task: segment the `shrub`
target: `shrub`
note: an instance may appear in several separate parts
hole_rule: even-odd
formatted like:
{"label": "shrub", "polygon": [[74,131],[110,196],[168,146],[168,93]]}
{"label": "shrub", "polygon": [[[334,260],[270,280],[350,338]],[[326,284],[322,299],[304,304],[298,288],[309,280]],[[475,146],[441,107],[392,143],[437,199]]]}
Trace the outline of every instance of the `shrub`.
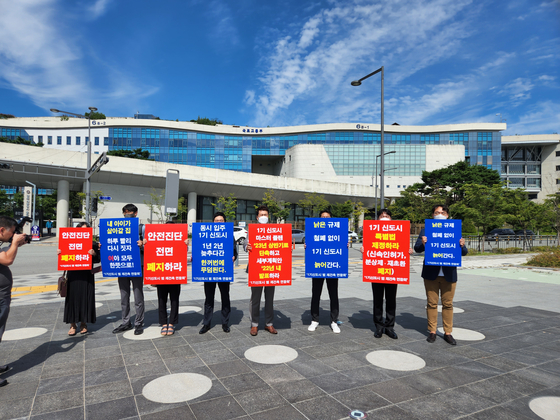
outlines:
{"label": "shrub", "polygon": [[548,252],[558,250],[560,250],[560,248],[559,247],[549,246],[533,246],[531,249],[531,251],[536,252]]}
{"label": "shrub", "polygon": [[494,253],[499,254],[512,254],[521,253],[522,251],[522,249],[521,248],[513,247],[508,247],[506,248],[497,248],[493,250]]}
{"label": "shrub", "polygon": [[540,253],[535,256],[527,261],[526,265],[542,267],[560,268],[560,249],[556,249],[554,250]]}

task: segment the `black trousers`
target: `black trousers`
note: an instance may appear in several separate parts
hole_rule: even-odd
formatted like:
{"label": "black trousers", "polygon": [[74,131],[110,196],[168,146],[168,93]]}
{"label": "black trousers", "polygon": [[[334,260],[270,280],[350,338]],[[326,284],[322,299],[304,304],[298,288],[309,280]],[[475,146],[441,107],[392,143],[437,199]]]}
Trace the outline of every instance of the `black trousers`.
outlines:
{"label": "black trousers", "polygon": [[[174,325],[178,325],[178,319],[179,299],[181,288],[180,283],[175,285],[157,285],[158,306],[159,318],[159,324],[164,325],[169,324]],[[169,295],[171,310],[170,308],[169,320],[167,314],[167,304],[168,295]]]}
{"label": "black trousers", "polygon": [[[392,329],[395,323],[396,305],[397,284],[372,283],[373,299],[373,320],[376,328],[378,329],[387,328]],[[386,308],[386,314],[385,321],[383,321],[383,300],[385,294]]]}
{"label": "black trousers", "polygon": [[339,311],[338,288],[338,278],[312,278],[312,288],[311,311],[312,321],[319,322],[319,309],[320,299],[323,287],[324,280],[326,280],[330,301],[330,306],[331,322],[336,322],[338,319]]}
{"label": "black trousers", "polygon": [[214,309],[214,301],[216,285],[219,287],[222,305],[221,311],[222,317],[222,325],[229,325],[229,318],[231,310],[230,298],[229,294],[230,286],[230,282],[205,282],[204,285],[205,298],[204,309],[204,315],[203,324],[210,326],[212,320]]}

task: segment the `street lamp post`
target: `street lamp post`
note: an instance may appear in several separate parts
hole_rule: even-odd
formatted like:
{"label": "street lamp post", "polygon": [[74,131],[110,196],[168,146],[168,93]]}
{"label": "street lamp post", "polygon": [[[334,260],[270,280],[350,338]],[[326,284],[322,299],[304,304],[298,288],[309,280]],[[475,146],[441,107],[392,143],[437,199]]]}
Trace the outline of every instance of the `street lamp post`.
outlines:
{"label": "street lamp post", "polygon": [[360,86],[362,81],[380,72],[381,72],[381,115],[380,119],[381,133],[381,139],[380,143],[381,149],[381,164],[380,179],[381,187],[380,192],[381,198],[381,202],[384,203],[384,154],[385,156],[384,149],[384,65],[382,67],[356,81],[352,81],[351,84],[353,86]]}
{"label": "street lamp post", "polygon": [[52,108],[50,111],[56,113],[62,113],[71,115],[76,117],[83,118],[87,118],[88,122],[88,129],[87,152],[87,168],[85,176],[86,180],[86,222],[91,225],[91,185],[90,181],[91,161],[91,114],[96,111],[97,111],[97,107],[88,107],[90,113],[88,117],[84,115],[73,113]]}
{"label": "street lamp post", "polygon": [[[377,159],[383,155],[378,155],[376,156],[375,169],[375,173],[374,171],[375,177],[375,217],[377,217],[377,178],[378,174],[377,169]],[[396,153],[396,151],[391,151],[384,153],[384,155],[386,155]],[[384,201],[382,199],[381,203],[383,207]],[[382,178],[383,180],[380,182],[383,183],[385,178]],[[387,170],[383,170],[384,173]],[[396,168],[391,168],[394,169]]]}

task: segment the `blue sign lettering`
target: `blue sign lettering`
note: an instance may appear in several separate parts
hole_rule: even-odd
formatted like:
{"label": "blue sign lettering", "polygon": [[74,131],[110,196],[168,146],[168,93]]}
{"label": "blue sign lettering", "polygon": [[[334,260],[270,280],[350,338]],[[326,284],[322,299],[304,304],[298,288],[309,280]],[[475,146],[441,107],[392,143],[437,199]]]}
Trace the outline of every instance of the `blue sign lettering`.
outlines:
{"label": "blue sign lettering", "polygon": [[305,222],[305,240],[306,244],[305,255],[305,277],[318,278],[348,278],[348,219],[342,218],[307,218]]}
{"label": "blue sign lettering", "polygon": [[461,249],[459,242],[462,236],[462,224],[461,220],[450,219],[425,219],[425,235],[427,238],[427,242],[425,246],[425,265],[446,266],[460,267],[462,262]]}
{"label": "blue sign lettering", "polygon": [[233,282],[233,248],[234,244],[233,227],[233,223],[192,223],[192,282]]}

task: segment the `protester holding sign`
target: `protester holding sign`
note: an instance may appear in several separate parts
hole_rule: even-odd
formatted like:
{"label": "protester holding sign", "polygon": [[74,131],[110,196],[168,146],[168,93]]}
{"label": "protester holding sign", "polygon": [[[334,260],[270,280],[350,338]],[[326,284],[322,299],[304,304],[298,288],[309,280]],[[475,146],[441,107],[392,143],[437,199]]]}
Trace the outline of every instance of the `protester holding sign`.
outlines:
{"label": "protester holding sign", "polygon": [[[210,267],[206,263],[200,270],[206,272],[205,278],[219,278],[219,281],[204,281],[204,287],[205,297],[203,326],[198,333],[203,334],[210,330],[214,309],[214,301],[216,286],[219,288],[221,299],[222,330],[227,333],[230,333],[229,320],[231,309],[229,290],[230,292],[230,284],[233,279],[233,275],[229,281],[228,270],[233,274],[233,262],[238,258],[238,254],[235,239],[233,235],[233,224],[229,223],[226,227],[226,215],[222,212],[217,212],[213,218],[213,223],[222,225],[214,226],[210,234],[214,233],[215,238],[209,238],[208,242],[202,244],[204,249],[201,250],[201,254],[216,254],[217,251],[219,255],[206,255],[212,262],[214,267]],[[193,247],[194,262],[198,258],[203,259],[202,255],[196,254]],[[195,267],[193,262],[193,281],[195,281]],[[227,260],[227,257],[233,254],[230,264]],[[220,266],[215,268],[214,260],[218,262]],[[232,248],[229,247],[228,241],[232,244]],[[216,231],[218,227],[223,229]],[[206,258],[202,261],[208,261]],[[208,272],[212,269],[212,273]],[[218,238],[218,233],[221,233]]]}
{"label": "protester holding sign", "polygon": [[[427,255],[424,262],[421,276],[423,276],[427,299],[427,315],[429,336],[426,340],[430,343],[434,343],[436,338],[437,320],[438,315],[437,306],[441,293],[442,311],[442,316],[444,332],[444,340],[451,345],[456,345],[456,340],[452,337],[453,317],[453,301],[457,279],[457,270],[456,266],[443,265],[427,265]],[[426,244],[430,242],[435,242],[435,238],[428,238],[425,234],[425,229],[422,229],[414,247],[417,253],[425,252]],[[442,221],[448,219],[449,211],[448,207],[444,205],[437,205],[433,207],[432,213],[433,219]],[[461,256],[467,255],[468,251],[463,238],[454,238],[454,241],[446,241],[447,243],[459,245]],[[426,226],[433,220],[427,219]],[[449,226],[450,231],[454,229],[454,226]]]}
{"label": "protester holding sign", "polygon": [[[164,336],[173,335],[179,320],[179,298],[181,290],[181,284],[187,284],[188,225],[176,225],[170,221],[163,225],[147,225],[143,241],[144,249],[144,266],[145,284],[155,285],[157,289],[159,322],[162,327],[160,334]],[[169,296],[170,312],[168,318],[167,309],[167,302]]]}
{"label": "protester holding sign", "polygon": [[[95,294],[95,283],[94,274],[92,270],[91,263],[100,263],[99,243],[92,241],[92,231],[89,224],[85,222],[82,222],[77,225],[78,229],[70,228],[74,233],[74,240],[67,244],[75,250],[79,246],[80,250],[85,251],[90,258],[88,262],[89,268],[78,270],[69,270],[67,276],[67,293],[65,299],[63,322],[70,323],[69,336],[75,336],[78,330],[77,323],[80,323],[80,335],[88,333],[87,324],[96,322]],[[61,228],[60,236],[61,244],[66,236],[70,236],[69,228]],[[76,239],[76,230],[84,230],[83,234],[79,235],[81,239]],[[59,248],[58,253],[60,258],[63,250]],[[85,247],[81,238],[85,238]]]}
{"label": "protester holding sign", "polygon": [[[120,250],[124,247],[126,254],[122,256],[128,259],[125,261],[111,261],[110,264],[115,265],[115,269],[123,273],[118,276],[118,281],[121,297],[122,323],[112,331],[114,334],[126,331],[133,328],[130,319],[130,285],[132,284],[134,296],[136,314],[134,327],[135,329],[134,334],[139,335],[143,333],[144,310],[144,302],[142,268],[141,255],[143,251],[143,225],[139,225],[138,220],[129,220],[137,218],[138,208],[133,204],[127,204],[122,209],[123,215],[126,220],[120,220],[124,225],[117,228],[120,237],[114,237],[111,239],[119,241],[114,243]],[[105,269],[105,264],[102,264],[104,276],[107,276]],[[102,246],[102,253],[106,251],[106,246]],[[102,237],[105,230],[100,230]],[[121,228],[125,231],[121,234]],[[114,232],[115,228],[110,228]]]}
{"label": "protester holding sign", "polygon": [[[340,219],[330,222],[317,222],[313,219],[306,219],[307,242],[304,246],[306,250],[306,277],[312,276],[311,315],[313,320],[307,330],[315,331],[319,324],[319,313],[320,299],[324,282],[326,281],[330,302],[330,310],[331,328],[334,333],[341,333],[338,323],[339,308],[338,291],[338,277],[348,277],[348,255],[347,222],[342,224]],[[330,210],[322,210],[319,218],[333,218]],[[312,277],[319,272],[324,275],[329,275],[329,277]]]}
{"label": "protester holding sign", "polygon": [[[396,314],[396,297],[398,284],[408,284],[410,279],[409,270],[409,255],[414,252],[410,247],[410,225],[409,221],[392,222],[391,212],[387,209],[382,209],[378,211],[378,222],[367,222],[364,226],[364,241],[370,249],[364,259],[364,281],[371,281],[373,296],[373,319],[376,329],[373,337],[381,338],[383,333],[393,339],[399,338],[394,330]],[[385,319],[383,319],[383,302],[385,296],[386,310]],[[366,249],[362,246],[360,250],[363,254]]]}
{"label": "protester holding sign", "polygon": [[274,313],[273,302],[275,285],[291,285],[291,225],[274,225],[270,227],[265,227],[260,225],[267,225],[269,220],[269,210],[266,205],[262,205],[257,209],[258,225],[249,225],[249,239],[259,241],[253,244],[247,241],[244,246],[249,253],[249,284],[251,288],[250,311],[251,328],[250,333],[253,337],[257,335],[260,316],[260,302],[264,288],[265,302],[265,330],[272,334],[277,334],[277,330],[273,327]]}

